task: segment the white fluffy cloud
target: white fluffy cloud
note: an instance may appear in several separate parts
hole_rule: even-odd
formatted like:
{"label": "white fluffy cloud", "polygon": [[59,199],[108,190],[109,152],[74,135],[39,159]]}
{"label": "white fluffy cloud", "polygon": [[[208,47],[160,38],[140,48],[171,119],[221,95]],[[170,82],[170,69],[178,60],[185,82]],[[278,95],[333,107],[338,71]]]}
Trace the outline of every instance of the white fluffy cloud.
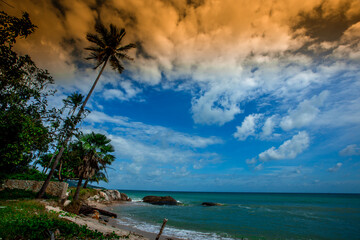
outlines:
{"label": "white fluffy cloud", "polygon": [[297,107],[298,108],[294,109],[288,111],[288,115],[283,118],[280,123],[281,128],[287,131],[292,129],[295,128],[300,128],[309,125],[316,117],[320,111],[319,109],[324,103],[329,94],[329,92],[328,91],[324,91],[319,94],[320,95],[314,96],[311,99],[302,101]]}
{"label": "white fluffy cloud", "polygon": [[103,95],[104,99],[108,100],[111,99],[118,99],[123,101],[127,101],[133,98],[143,91],[139,88],[134,86],[133,85],[130,81],[121,81],[119,84],[122,90],[118,89],[119,88],[107,89],[103,91]]}
{"label": "white fluffy cloud", "polygon": [[256,131],[258,120],[263,116],[260,114],[254,114],[246,116],[242,123],[240,127],[238,125],[236,128],[237,130],[233,135],[235,138],[241,141],[243,141],[247,139],[247,137],[256,135],[255,134],[255,129]]}
{"label": "white fluffy cloud", "polygon": [[293,159],[295,158],[301,153],[308,148],[310,141],[310,139],[306,131],[301,131],[290,139],[286,141],[281,145],[277,148],[273,147],[259,154],[259,160],[264,161],[276,160],[289,159]]}
{"label": "white fluffy cloud", "polygon": [[277,123],[276,122],[276,116],[270,116],[272,117],[268,117],[265,122],[262,128],[262,137],[268,137],[272,135],[275,127]]}
{"label": "white fluffy cloud", "polygon": [[360,146],[359,146],[356,144],[352,144],[347,146],[338,153],[342,156],[353,156],[360,155]]}

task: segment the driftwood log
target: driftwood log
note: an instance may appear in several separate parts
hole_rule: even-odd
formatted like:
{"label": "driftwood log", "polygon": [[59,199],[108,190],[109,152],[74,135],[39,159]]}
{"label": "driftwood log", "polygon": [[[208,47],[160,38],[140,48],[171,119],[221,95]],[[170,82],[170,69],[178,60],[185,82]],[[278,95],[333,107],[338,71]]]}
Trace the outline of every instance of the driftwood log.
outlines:
{"label": "driftwood log", "polygon": [[111,217],[117,218],[117,214],[101,209],[89,206],[90,205],[82,205],[79,211],[79,214],[89,215],[94,213],[95,210],[99,212],[102,216],[103,215]]}
{"label": "driftwood log", "polygon": [[165,228],[166,222],[167,224],[168,219],[164,218],[163,223],[159,232],[155,240],[159,240],[164,228]]}

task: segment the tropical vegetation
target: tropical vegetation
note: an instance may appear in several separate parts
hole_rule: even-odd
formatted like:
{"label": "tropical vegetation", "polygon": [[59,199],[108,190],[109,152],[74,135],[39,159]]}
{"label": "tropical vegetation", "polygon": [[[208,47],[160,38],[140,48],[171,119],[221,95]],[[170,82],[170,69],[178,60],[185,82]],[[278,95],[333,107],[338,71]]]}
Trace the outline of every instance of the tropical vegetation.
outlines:
{"label": "tropical vegetation", "polygon": [[133,60],[126,54],[128,50],[136,47],[136,45],[132,43],[122,46],[122,41],[126,33],[125,29],[119,29],[111,23],[108,30],[99,19],[95,26],[96,34],[87,33],[87,40],[95,44],[85,49],[91,51],[90,56],[86,59],[91,60],[96,60],[96,64],[94,68],[95,69],[102,65],[101,69],[91,88],[72,123],[67,129],[68,130],[63,142],[49,173],[47,178],[39,192],[37,197],[41,198],[45,193],[46,189],[65,150],[68,143],[72,136],[76,126],[81,119],[82,114],[85,110],[85,107],[101,76],[108,62],[110,62],[111,67],[116,71],[121,74],[124,69],[122,65],[122,60]]}

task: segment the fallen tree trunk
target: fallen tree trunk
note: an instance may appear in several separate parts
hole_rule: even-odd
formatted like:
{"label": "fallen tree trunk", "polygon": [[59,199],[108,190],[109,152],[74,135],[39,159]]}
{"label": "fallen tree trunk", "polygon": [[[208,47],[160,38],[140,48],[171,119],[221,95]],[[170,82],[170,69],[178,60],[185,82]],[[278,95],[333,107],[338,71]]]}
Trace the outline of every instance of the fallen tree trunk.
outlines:
{"label": "fallen tree trunk", "polygon": [[89,206],[90,205],[82,205],[79,211],[79,214],[90,215],[88,214],[93,214],[96,209],[101,215],[103,215],[111,217],[117,218],[117,214],[101,209]]}

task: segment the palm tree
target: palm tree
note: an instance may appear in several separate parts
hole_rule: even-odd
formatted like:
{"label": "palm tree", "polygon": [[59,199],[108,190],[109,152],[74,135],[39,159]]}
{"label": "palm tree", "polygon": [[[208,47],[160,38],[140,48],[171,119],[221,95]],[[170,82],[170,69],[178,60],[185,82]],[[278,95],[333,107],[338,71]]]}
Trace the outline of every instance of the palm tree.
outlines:
{"label": "palm tree", "polygon": [[[65,125],[64,127],[65,129],[69,127],[69,124],[71,129],[74,121],[74,116],[75,112],[78,108],[83,102],[83,100],[84,96],[82,94],[75,92],[73,93],[65,99],[63,101],[65,108],[70,108],[68,114],[67,120],[65,121]],[[62,181],[61,172],[63,163],[63,159],[60,160],[60,165],[58,173],[58,178],[61,182]],[[62,138],[66,136],[66,130],[65,132],[65,136],[61,136],[59,140],[59,145],[63,145],[60,143],[64,140]],[[54,155],[52,156],[55,156],[55,152]]]}
{"label": "palm tree", "polygon": [[106,169],[106,165],[110,165],[114,161],[115,157],[109,153],[114,152],[114,148],[110,143],[111,140],[104,135],[97,133],[96,135],[93,131],[92,133],[81,136],[78,141],[77,145],[82,149],[83,155],[83,160],[81,164],[75,169],[79,179],[76,191],[74,195],[74,200],[78,200],[80,188],[82,184],[82,179],[88,179],[94,176],[98,172],[102,169]]}
{"label": "palm tree", "polygon": [[[68,126],[67,125],[71,124],[72,119],[73,120],[76,109],[79,107],[82,102],[84,97],[83,95],[76,92],[74,92],[69,96],[65,99],[63,99],[64,106],[61,110],[60,112],[63,113],[64,109],[69,108],[70,108],[68,115],[69,116],[65,122],[65,124],[62,128],[67,128]],[[62,138],[66,137],[66,133],[64,134],[60,134],[59,132],[58,136],[59,134],[57,141],[58,143],[53,154],[48,164],[44,170],[42,171],[46,173],[46,172],[49,168],[50,167],[53,160],[56,155],[57,148],[62,145],[61,143],[63,139]],[[59,120],[57,120],[54,124],[54,133],[56,133],[60,125]],[[62,163],[62,160],[60,163],[59,178],[60,181],[60,175]]]}
{"label": "palm tree", "polygon": [[87,103],[94,89],[108,62],[110,62],[111,67],[116,71],[117,71],[121,74],[125,68],[122,65],[122,60],[133,60],[126,54],[128,50],[136,47],[136,45],[132,43],[122,46],[122,40],[126,34],[125,29],[123,28],[119,29],[111,23],[108,30],[101,22],[102,21],[97,21],[95,28],[97,34],[87,33],[87,40],[95,44],[85,49],[91,51],[90,55],[87,59],[89,60],[92,59],[96,60],[96,66],[93,68],[96,69],[102,65],[101,69],[91,88],[82,105],[69,132],[66,137],[60,150],[54,162],[46,180],[37,195],[38,198],[42,198],[51,179],[68,142],[70,139],[75,128],[81,117]]}
{"label": "palm tree", "polygon": [[83,188],[87,188],[88,181],[89,182],[93,182],[100,183],[98,182],[103,181],[107,183],[109,182],[107,181],[109,181],[105,172],[102,172],[101,170],[97,172],[92,177],[87,179],[84,184],[83,187]]}

